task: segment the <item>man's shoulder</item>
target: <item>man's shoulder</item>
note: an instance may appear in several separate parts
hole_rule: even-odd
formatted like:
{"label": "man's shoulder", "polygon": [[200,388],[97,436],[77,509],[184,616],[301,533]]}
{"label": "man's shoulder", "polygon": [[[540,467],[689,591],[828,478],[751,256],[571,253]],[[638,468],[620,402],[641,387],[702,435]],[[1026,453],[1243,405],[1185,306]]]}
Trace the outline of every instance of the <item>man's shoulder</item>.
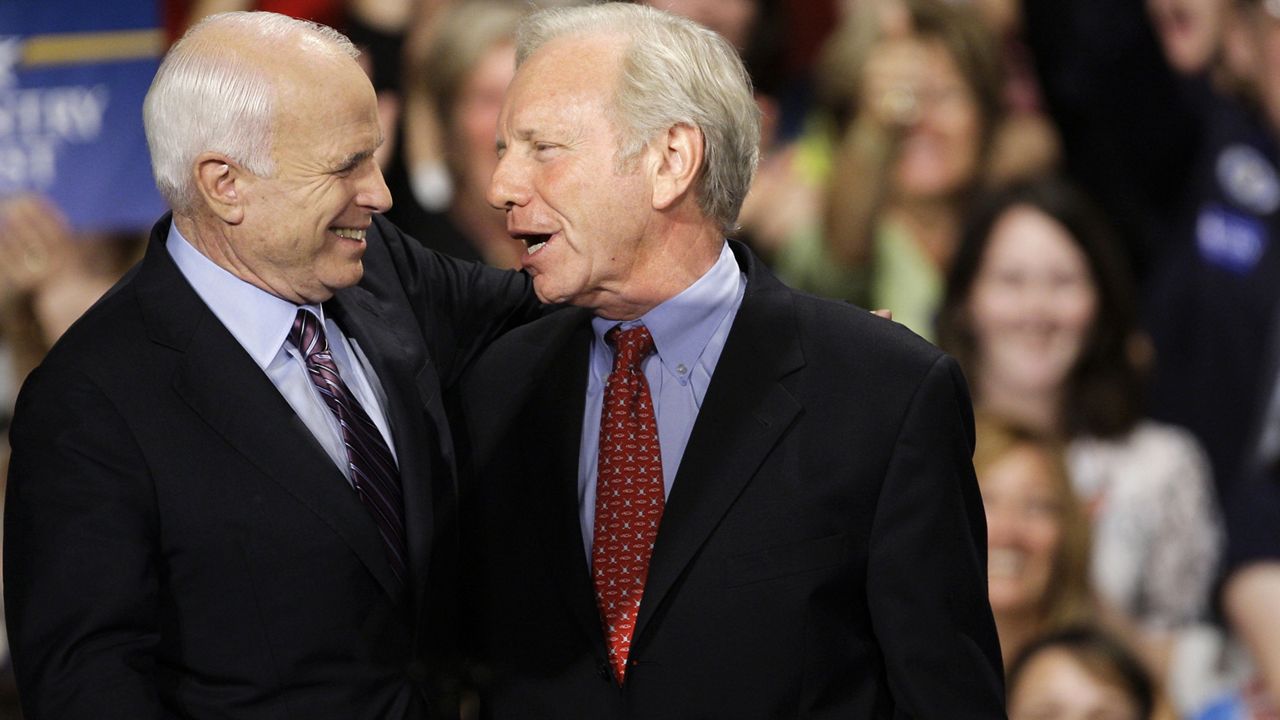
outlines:
{"label": "man's shoulder", "polygon": [[62,360],[115,352],[120,346],[128,343],[133,335],[143,327],[143,317],[136,293],[137,266],[121,279],[79,317],[64,333],[49,351],[47,358]]}
{"label": "man's shoulder", "polygon": [[[69,327],[46,354],[40,365],[43,374],[53,378],[80,377],[90,379],[96,384],[106,387],[151,379],[155,364],[151,360],[156,344],[152,342],[144,302],[138,291],[140,267],[135,266]],[[164,297],[148,297],[145,302],[156,304],[164,303]],[[194,317],[189,319],[194,324],[199,319]]]}
{"label": "man's shoulder", "polygon": [[856,361],[863,364],[870,362],[891,367],[919,367],[923,370],[933,365],[943,353],[939,349],[904,326],[877,316],[868,310],[848,302],[821,297],[795,289],[783,283],[745,246],[731,241],[731,246],[748,279],[747,296],[738,313],[770,315],[773,323],[785,323],[789,328],[775,324],[769,331],[785,330],[794,333],[801,343],[807,360]]}
{"label": "man's shoulder", "polygon": [[783,286],[781,290],[789,300],[794,327],[807,361],[840,365],[853,364],[890,371],[924,373],[945,354],[941,350],[900,323],[882,318],[865,309],[851,303],[819,297]]}
{"label": "man's shoulder", "polygon": [[566,307],[549,312],[543,317],[510,330],[493,342],[482,354],[467,376],[486,380],[495,376],[504,377],[513,369],[522,369],[520,376],[528,377],[537,374],[535,371],[566,351],[570,342],[581,333],[589,333],[591,312],[581,308]]}

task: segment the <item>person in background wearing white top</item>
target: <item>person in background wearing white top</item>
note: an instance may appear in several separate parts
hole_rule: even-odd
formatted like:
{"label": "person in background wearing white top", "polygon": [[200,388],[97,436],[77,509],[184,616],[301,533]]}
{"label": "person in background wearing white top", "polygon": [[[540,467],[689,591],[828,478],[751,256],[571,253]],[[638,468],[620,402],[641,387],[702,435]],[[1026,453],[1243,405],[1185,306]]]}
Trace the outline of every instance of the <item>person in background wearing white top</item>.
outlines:
{"label": "person in background wearing white top", "polygon": [[[958,250],[939,321],[939,341],[960,360],[973,387],[975,408],[1063,439],[1072,483],[1092,518],[1094,544],[1091,573],[1098,596],[1139,628],[1152,663],[1160,669],[1171,665],[1178,651],[1175,636],[1205,618],[1222,544],[1221,523],[1206,455],[1187,431],[1143,418],[1141,389],[1147,352],[1135,329],[1131,285],[1104,224],[1077,190],[1056,179],[1043,179],[1017,185],[989,199],[975,214]],[[1204,698],[1187,698],[1192,705]]]}

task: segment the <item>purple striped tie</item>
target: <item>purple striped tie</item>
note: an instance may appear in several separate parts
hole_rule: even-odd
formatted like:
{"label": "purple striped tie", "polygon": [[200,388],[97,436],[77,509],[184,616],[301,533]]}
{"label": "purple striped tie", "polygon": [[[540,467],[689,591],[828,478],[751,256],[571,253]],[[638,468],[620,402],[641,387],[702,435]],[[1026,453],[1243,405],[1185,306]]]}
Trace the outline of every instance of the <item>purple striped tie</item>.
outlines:
{"label": "purple striped tie", "polygon": [[299,309],[288,339],[304,356],[310,379],[339,423],[342,439],[346,447],[351,478],[355,490],[375,521],[386,546],[391,566],[403,587],[406,577],[403,503],[398,472],[393,456],[378,429],[343,381],[333,360],[328,343],[318,317],[305,309]]}

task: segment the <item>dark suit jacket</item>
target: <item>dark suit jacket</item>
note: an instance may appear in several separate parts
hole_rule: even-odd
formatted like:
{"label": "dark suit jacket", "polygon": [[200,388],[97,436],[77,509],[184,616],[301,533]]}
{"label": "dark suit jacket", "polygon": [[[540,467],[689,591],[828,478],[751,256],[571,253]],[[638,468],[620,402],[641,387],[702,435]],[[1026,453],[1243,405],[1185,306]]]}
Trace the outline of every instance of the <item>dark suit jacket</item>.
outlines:
{"label": "dark suit jacket", "polygon": [[800,294],[782,285],[735,243],[737,259],[748,276],[747,290],[699,413],[661,520],[630,655],[625,688],[611,682],[578,519],[577,476],[590,336],[589,315],[580,309],[557,313],[508,334],[489,348],[463,382],[471,472],[464,472],[464,552],[471,616],[465,631],[481,671],[486,717],[571,719],[938,718],[1003,718],[1002,671],[995,629],[986,595],[984,515],[971,464],[973,424],[967,388],[955,362],[901,327],[853,307]]}
{"label": "dark suit jacket", "polygon": [[6,501],[4,574],[7,621],[23,705],[30,720],[189,718],[339,720],[429,717],[435,662],[448,645],[447,597],[456,593],[456,502],[453,443],[440,394],[489,340],[536,309],[526,276],[465,264],[426,250],[381,218],[373,219],[360,285],[339,292],[325,307],[367,355],[383,388],[402,475],[411,582],[407,593],[398,593],[378,530],[350,486],[272,383],[189,286],[164,247],[169,217],[156,224],[145,260],[65,334],[22,388],[12,432],[13,454]]}

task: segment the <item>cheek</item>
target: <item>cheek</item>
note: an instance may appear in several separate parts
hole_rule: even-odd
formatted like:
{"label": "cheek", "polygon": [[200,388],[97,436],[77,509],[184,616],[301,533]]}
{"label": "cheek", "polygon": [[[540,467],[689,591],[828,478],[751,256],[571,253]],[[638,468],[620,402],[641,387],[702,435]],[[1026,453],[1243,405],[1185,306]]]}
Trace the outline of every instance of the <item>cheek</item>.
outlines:
{"label": "cheek", "polygon": [[980,343],[1000,334],[1016,321],[1016,300],[1011,293],[994,289],[976,292],[968,307],[974,334]]}
{"label": "cheek", "polygon": [[1059,321],[1062,326],[1071,332],[1078,333],[1082,338],[1088,331],[1096,316],[1096,300],[1091,294],[1083,293],[1073,293],[1060,299],[1055,305],[1059,312]]}
{"label": "cheek", "polygon": [[967,103],[965,107],[958,107],[951,110],[942,122],[948,142],[948,157],[951,162],[951,168],[960,178],[967,178],[976,174],[981,140],[981,120],[975,107]]}
{"label": "cheek", "polygon": [[1054,561],[1060,550],[1062,539],[1061,529],[1056,520],[1042,518],[1028,522],[1026,535],[1028,548],[1032,550],[1035,558],[1040,562],[1044,571],[1051,571]]}
{"label": "cheek", "polygon": [[498,108],[474,104],[456,120],[456,125],[461,131],[468,153],[494,155],[493,149],[498,117]]}
{"label": "cheek", "polygon": [[463,181],[480,198],[487,192],[498,165],[498,158],[493,149],[493,136],[491,132],[485,141],[478,136],[465,138],[458,144],[463,154],[459,169],[464,174]]}

